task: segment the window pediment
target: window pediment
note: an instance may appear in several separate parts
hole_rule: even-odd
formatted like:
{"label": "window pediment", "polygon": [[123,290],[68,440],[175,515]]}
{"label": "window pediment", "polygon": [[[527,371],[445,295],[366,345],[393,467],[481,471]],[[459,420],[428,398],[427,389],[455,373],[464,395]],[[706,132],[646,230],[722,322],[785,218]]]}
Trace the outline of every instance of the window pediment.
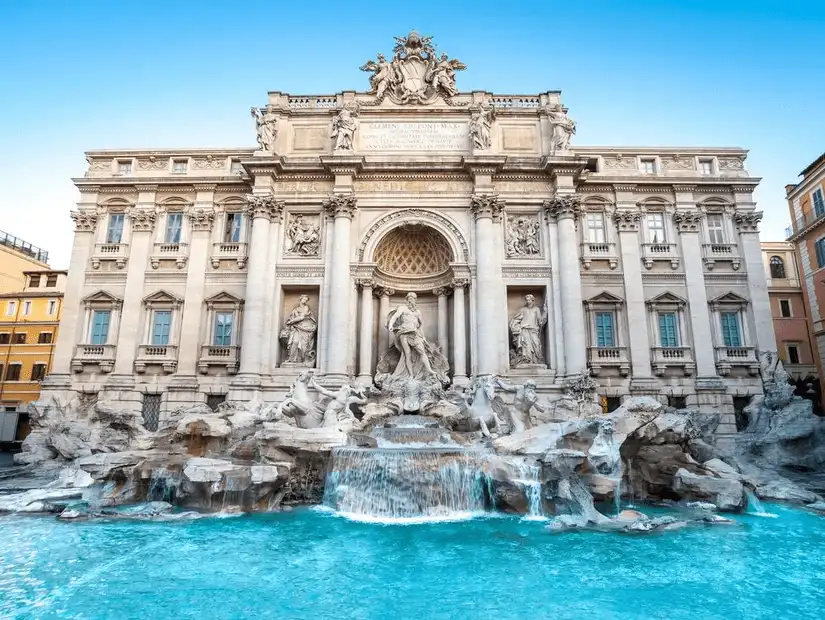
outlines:
{"label": "window pediment", "polygon": [[238,308],[244,304],[243,300],[234,296],[229,293],[222,291],[204,300],[204,302],[208,308],[223,307]]}
{"label": "window pediment", "polygon": [[171,307],[175,308],[182,305],[183,301],[170,293],[162,290],[151,294],[143,299],[143,304],[150,308],[159,307]]}
{"label": "window pediment", "polygon": [[621,298],[609,292],[605,291],[589,299],[584,301],[589,309],[602,308],[615,308],[624,304],[624,300]]}
{"label": "window pediment", "polygon": [[749,300],[733,292],[729,292],[710,300],[709,305],[715,310],[724,307],[740,309],[746,307],[750,302]]}
{"label": "window pediment", "polygon": [[82,301],[86,307],[95,307],[118,308],[122,305],[123,300],[106,291],[101,290],[84,297]]}
{"label": "window pediment", "polygon": [[681,308],[686,307],[687,301],[681,297],[670,292],[664,292],[646,301],[646,304],[650,307],[656,309],[661,309],[665,307],[674,308],[672,307]]}

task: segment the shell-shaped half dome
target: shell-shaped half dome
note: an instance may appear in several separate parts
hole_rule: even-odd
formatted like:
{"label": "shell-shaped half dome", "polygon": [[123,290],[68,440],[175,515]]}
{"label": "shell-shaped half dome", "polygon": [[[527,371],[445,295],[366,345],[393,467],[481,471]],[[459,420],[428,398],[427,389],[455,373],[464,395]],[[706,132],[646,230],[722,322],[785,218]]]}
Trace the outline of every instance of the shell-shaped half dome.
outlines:
{"label": "shell-shaped half dome", "polygon": [[397,228],[389,232],[379,243],[375,251],[374,260],[379,270],[390,275],[411,277],[444,273],[453,259],[452,251],[446,239],[438,232],[432,228],[420,225],[410,225]]}

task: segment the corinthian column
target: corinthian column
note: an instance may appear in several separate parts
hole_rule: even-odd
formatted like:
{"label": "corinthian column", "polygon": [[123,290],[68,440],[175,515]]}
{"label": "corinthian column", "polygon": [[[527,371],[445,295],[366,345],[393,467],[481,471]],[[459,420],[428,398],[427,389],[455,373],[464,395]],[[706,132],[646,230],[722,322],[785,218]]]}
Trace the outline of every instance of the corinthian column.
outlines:
{"label": "corinthian column", "polygon": [[371,369],[372,355],[373,317],[373,301],[372,297],[373,287],[373,281],[368,279],[364,279],[359,281],[361,288],[361,308],[358,381],[363,385],[370,385],[372,381]]}
{"label": "corinthian column", "polygon": [[351,224],[356,208],[356,197],[351,194],[332,194],[324,204],[324,208],[334,217],[332,254],[333,258],[329,276],[330,280],[330,302],[326,312],[330,312],[327,326],[329,332],[327,340],[327,373],[343,380],[349,373],[350,350],[348,345],[349,339],[350,307],[350,246]]}
{"label": "corinthian column", "polygon": [[500,255],[493,224],[499,222],[505,204],[493,194],[473,195],[471,202],[471,209],[475,217],[476,234],[475,239],[475,248],[477,272],[476,279],[476,317],[478,352],[478,375],[499,374],[500,348],[501,337],[498,331],[503,328],[499,321],[500,305],[505,303],[503,294]]}
{"label": "corinthian column", "polygon": [[562,323],[564,327],[564,346],[565,370],[568,375],[574,375],[586,369],[586,332],[582,299],[581,278],[579,268],[579,252],[575,224],[581,212],[579,197],[569,194],[560,194],[550,201],[546,201],[544,205],[548,218],[557,220],[559,252],[560,297],[562,314]]}
{"label": "corinthian column", "polygon": [[763,216],[763,212],[738,212],[734,216],[737,231],[740,235],[747,272],[749,294],[756,331],[756,346],[759,351],[776,351],[776,340],[773,327],[773,319],[770,305],[759,237],[758,225]]}
{"label": "corinthian column", "polygon": [[375,295],[379,297],[378,326],[378,355],[379,359],[386,352],[389,347],[389,331],[385,328],[384,324],[390,311],[390,297],[395,294],[394,289],[383,287],[373,289]]}
{"label": "corinthian column", "polygon": [[252,220],[252,228],[248,256],[247,278],[241,336],[241,351],[240,368],[238,382],[260,382],[262,348],[266,310],[267,273],[270,221],[273,217],[280,217],[284,204],[275,200],[272,195],[250,195],[247,199]]}
{"label": "corinthian column", "polygon": [[442,353],[446,356],[448,355],[448,310],[447,297],[450,290],[446,287],[442,287],[433,290],[433,294],[437,296],[437,340]]}
{"label": "corinthian column", "polygon": [[452,281],[453,293],[453,381],[454,385],[466,385],[468,381],[466,371],[466,335],[465,312],[465,300],[464,291],[469,282],[464,279],[456,279]]}

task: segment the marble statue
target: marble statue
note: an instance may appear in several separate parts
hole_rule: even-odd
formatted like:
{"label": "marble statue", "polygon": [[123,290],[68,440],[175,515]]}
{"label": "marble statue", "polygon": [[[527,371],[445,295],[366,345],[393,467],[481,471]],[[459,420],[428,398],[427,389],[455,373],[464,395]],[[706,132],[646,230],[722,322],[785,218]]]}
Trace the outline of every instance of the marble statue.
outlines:
{"label": "marble statue", "polygon": [[295,214],[292,219],[287,230],[288,244],[287,253],[302,256],[317,256],[319,252],[320,234],[320,227],[317,221],[311,221],[302,214]]}
{"label": "marble statue", "polygon": [[322,395],[330,398],[325,407],[323,418],[322,427],[327,428],[337,428],[342,431],[346,432],[352,429],[358,421],[351,409],[352,404],[363,405],[367,404],[367,399],[362,389],[346,383],[337,390],[329,390],[318,384],[312,375],[308,385]]}
{"label": "marble statue", "polygon": [[471,113],[470,126],[469,131],[474,150],[484,150],[491,148],[491,129],[495,114],[495,107],[482,104]]}
{"label": "marble statue", "polygon": [[509,326],[512,337],[511,362],[514,367],[544,364],[544,357],[541,339],[541,330],[547,322],[547,312],[546,301],[542,308],[538,308],[535,304],[535,297],[528,293],[525,297],[525,305],[510,319]]}
{"label": "marble statue", "polygon": [[296,427],[304,429],[320,428],[323,424],[324,410],[309,394],[309,388],[313,375],[313,370],[307,370],[299,375],[293,383],[285,398],[279,406],[275,419],[286,417],[294,419]]}
{"label": "marble statue", "polygon": [[334,151],[351,151],[353,148],[353,139],[357,126],[356,119],[359,113],[359,108],[357,102],[350,102],[345,104],[333,121],[331,137],[335,139]]}
{"label": "marble statue", "polygon": [[455,96],[458,92],[455,83],[455,71],[463,69],[467,67],[457,59],[449,60],[447,54],[442,54],[439,60],[435,60],[434,56],[430,58],[428,71],[425,77],[425,81],[429,82],[436,91],[445,94],[449,97]]}
{"label": "marble statue", "polygon": [[369,78],[370,84],[370,93],[376,95],[376,100],[381,101],[385,96],[388,88],[392,86],[394,82],[393,67],[386,59],[384,55],[379,53],[376,61],[368,60],[360,69],[363,71],[372,71],[373,75]]}
{"label": "marble statue", "polygon": [[274,115],[268,111],[262,112],[259,108],[251,107],[251,116],[255,119],[258,145],[261,151],[274,152],[275,142],[277,135],[277,121]]}
{"label": "marble statue", "polygon": [[462,430],[476,431],[480,430],[483,436],[488,438],[493,437],[490,428],[494,428],[497,435],[506,434],[508,427],[500,417],[504,412],[504,405],[500,397],[495,394],[496,384],[492,376],[475,377],[470,387],[469,391],[466,395],[454,390],[449,394],[461,410],[464,427],[458,427]]}
{"label": "marble statue", "polygon": [[394,345],[401,353],[401,358],[394,373],[395,377],[404,376],[415,379],[419,379],[435,373],[430,361],[427,349],[428,343],[423,335],[421,314],[417,307],[417,295],[411,291],[406,297],[406,304],[399,307],[388,315],[386,327],[391,332]]}
{"label": "marble statue", "polygon": [[532,425],[530,417],[531,411],[534,407],[543,412],[546,408],[539,404],[535,381],[531,380],[526,380],[522,386],[507,383],[500,378],[496,378],[495,383],[497,387],[507,392],[514,394],[514,400],[512,405],[509,409],[512,428],[512,432],[517,433],[529,429]]}
{"label": "marble statue", "polygon": [[310,366],[314,365],[316,353],[315,348],[315,341],[317,329],[317,321],[308,304],[310,298],[306,295],[301,295],[298,305],[290,313],[279,336],[287,348],[287,358],[286,363],[296,365],[305,365]]}
{"label": "marble statue", "polygon": [[552,126],[551,147],[551,153],[557,153],[567,151],[572,137],[576,132],[576,123],[568,117],[567,113],[559,103],[548,106],[547,111]]}
{"label": "marble statue", "polygon": [[540,254],[539,225],[536,218],[526,217],[508,218],[508,224],[505,243],[506,253],[508,257],[534,256]]}

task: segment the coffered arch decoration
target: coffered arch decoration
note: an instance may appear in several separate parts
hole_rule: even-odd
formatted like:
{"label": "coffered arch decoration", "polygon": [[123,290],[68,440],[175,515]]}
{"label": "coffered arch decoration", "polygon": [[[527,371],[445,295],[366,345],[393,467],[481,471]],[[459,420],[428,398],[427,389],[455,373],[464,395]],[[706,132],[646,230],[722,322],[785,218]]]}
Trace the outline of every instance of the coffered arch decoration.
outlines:
{"label": "coffered arch decoration", "polygon": [[733,213],[735,210],[735,204],[731,201],[722,197],[716,196],[712,196],[702,200],[697,203],[698,208],[705,213]]}
{"label": "coffered arch decoration", "polygon": [[643,213],[672,212],[675,210],[675,205],[671,202],[659,196],[653,196],[642,199],[636,204]]}
{"label": "coffered arch decoration", "polygon": [[582,211],[599,211],[611,214],[615,209],[615,204],[607,198],[601,195],[591,194],[592,195],[583,196],[581,200]]}
{"label": "coffered arch decoration", "polygon": [[428,210],[414,208],[395,211],[380,218],[372,224],[365,234],[358,248],[358,262],[374,263],[376,250],[382,239],[391,231],[396,228],[414,226],[431,228],[440,233],[450,249],[453,262],[469,262],[469,244],[456,223],[444,215]]}
{"label": "coffered arch decoration", "polygon": [[451,248],[443,236],[430,227],[418,225],[408,225],[393,229],[381,239],[374,253],[374,261],[378,269],[389,275],[407,277],[440,274],[448,269],[453,258]]}
{"label": "coffered arch decoration", "polygon": [[172,197],[165,198],[157,204],[162,211],[171,212],[184,211],[194,204],[188,199],[178,196],[170,196]]}

